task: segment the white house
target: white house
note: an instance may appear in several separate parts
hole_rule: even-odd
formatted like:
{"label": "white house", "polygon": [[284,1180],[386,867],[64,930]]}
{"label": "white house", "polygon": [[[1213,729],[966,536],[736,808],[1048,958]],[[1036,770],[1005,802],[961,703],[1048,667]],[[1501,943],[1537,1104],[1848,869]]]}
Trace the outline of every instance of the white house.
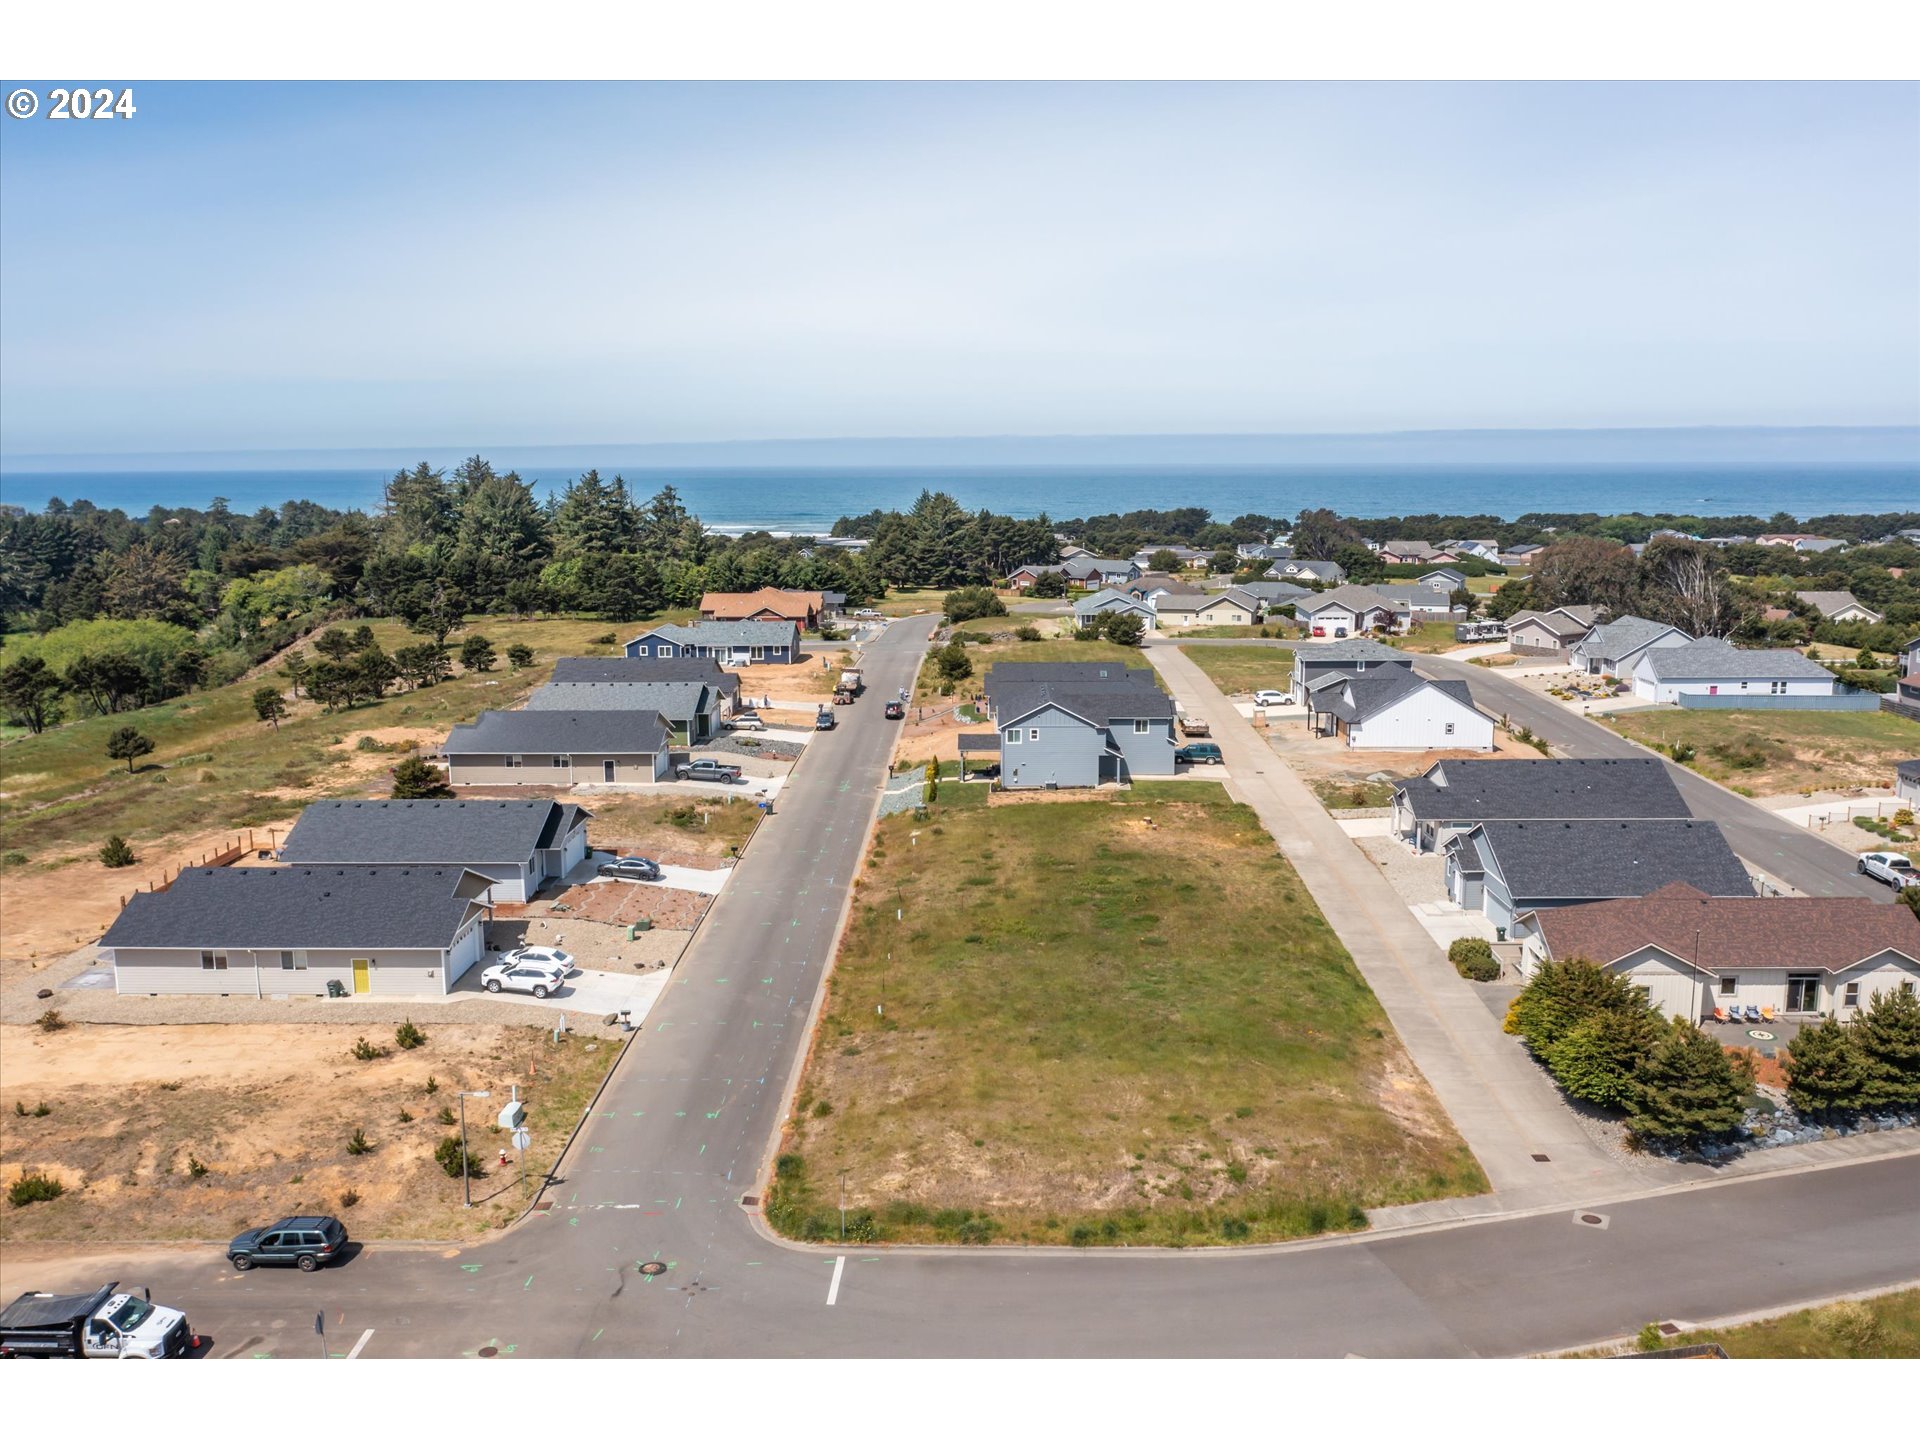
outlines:
{"label": "white house", "polygon": [[1350,749],[1406,751],[1432,749],[1467,749],[1489,751],[1494,748],[1494,721],[1474,707],[1466,682],[1427,680],[1402,667],[1384,667],[1362,673],[1327,674],[1308,688],[1308,719],[1312,733],[1341,739]]}
{"label": "white house", "polygon": [[1826,621],[1840,623],[1860,621],[1870,624],[1880,624],[1884,618],[1883,614],[1865,605],[1847,590],[1833,591],[1804,590],[1796,592],[1799,599],[1815,608]]}
{"label": "white house", "polygon": [[1824,667],[1791,649],[1740,650],[1721,639],[1708,637],[1682,645],[1645,651],[1632,671],[1635,696],[1656,703],[1678,703],[1680,696],[1832,696],[1840,693],[1840,681]]}
{"label": "white house", "polygon": [[1451,589],[1442,589],[1422,583],[1382,584],[1370,587],[1380,598],[1393,606],[1396,611],[1405,611],[1413,622],[1448,618],[1452,613]]}
{"label": "white house", "polygon": [[1258,600],[1235,588],[1220,594],[1163,594],[1153,603],[1161,628],[1168,630],[1214,626],[1253,625],[1258,619]]}
{"label": "white house", "polygon": [[1910,808],[1920,809],[1920,757],[1899,762],[1896,767],[1895,794],[1897,799],[1903,801]]}
{"label": "white house", "polygon": [[1690,643],[1693,637],[1674,626],[1636,616],[1624,616],[1595,627],[1571,647],[1570,659],[1574,668],[1591,675],[1631,676],[1641,657],[1652,648],[1672,648]]}
{"label": "white house", "polygon": [[1714,897],[1678,882],[1641,897],[1527,912],[1516,917],[1510,934],[1521,943],[1520,973],[1530,976],[1542,961],[1579,956],[1630,979],[1665,1014],[1699,1022],[1735,1007],[1754,1006],[1783,1016],[1855,1018],[1880,994],[1920,985],[1920,921],[1909,908],[1864,897]]}
{"label": "white house", "polygon": [[1378,629],[1394,630],[1401,628],[1405,612],[1371,588],[1357,585],[1342,585],[1330,590],[1295,601],[1296,618],[1312,630],[1337,639],[1345,635],[1358,635]]}
{"label": "white house", "polygon": [[283,867],[203,868],[183,871],[167,890],[134,894],[99,943],[121,995],[206,994],[261,998],[287,995],[326,996],[330,980],[344,993],[403,997],[445,994],[484,953],[485,893],[492,881],[456,865],[303,865]]}

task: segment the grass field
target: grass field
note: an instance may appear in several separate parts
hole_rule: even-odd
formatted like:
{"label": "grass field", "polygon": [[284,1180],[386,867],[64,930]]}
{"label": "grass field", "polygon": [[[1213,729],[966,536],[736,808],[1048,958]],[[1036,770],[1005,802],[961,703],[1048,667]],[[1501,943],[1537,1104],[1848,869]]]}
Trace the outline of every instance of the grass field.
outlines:
{"label": "grass field", "polygon": [[[1718,1343],[1735,1359],[1879,1359],[1920,1357],[1920,1289],[1911,1289],[1858,1301],[1844,1301],[1722,1330],[1690,1330],[1658,1341],[1663,1346]],[[1587,1352],[1583,1357],[1612,1352]]]}
{"label": "grass field", "polygon": [[1290,685],[1293,667],[1293,650],[1278,646],[1183,646],[1180,651],[1205,673],[1224,694],[1250,693],[1261,688],[1286,689]]}
{"label": "grass field", "polygon": [[1389,638],[1386,643],[1394,647],[1416,653],[1437,653],[1455,648],[1459,645],[1453,621],[1424,621],[1414,626],[1408,634]]}
{"label": "grass field", "polygon": [[1162,782],[1111,797],[986,805],[986,786],[944,785],[929,821],[901,815],[882,821],[838,959],[766,1213],[784,1232],[812,1240],[838,1237],[838,1176],[845,1173],[850,1238],[908,1241],[1203,1245],[1269,1241],[1365,1225],[1361,1207],[1484,1190],[1485,1180],[1390,1030],[1381,1009],[1294,873],[1251,813],[1215,786]]}
{"label": "grass field", "polygon": [[[1082,641],[1066,637],[1048,638],[1030,642],[1017,640],[1008,630],[985,644],[966,644],[966,652],[973,665],[973,674],[955,684],[955,694],[976,694],[987,669],[998,660],[1025,662],[1096,661],[1118,662],[1134,668],[1148,668],[1148,661],[1140,649],[1116,645],[1106,640]],[[923,663],[915,685],[914,700],[920,703],[951,703],[950,697],[941,696],[941,682],[931,652]]]}
{"label": "grass field", "polygon": [[947,591],[943,589],[895,589],[884,599],[875,602],[870,608],[876,609],[884,615],[894,617],[925,613],[933,613],[941,610]]}
{"label": "grass field", "polygon": [[1696,747],[1691,768],[1751,795],[1778,795],[1812,790],[1888,785],[1896,763],[1920,753],[1920,725],[1885,712],[1755,711],[1689,711],[1664,708],[1654,711],[1617,713],[1606,717],[1623,735],[1665,749],[1684,743]]}

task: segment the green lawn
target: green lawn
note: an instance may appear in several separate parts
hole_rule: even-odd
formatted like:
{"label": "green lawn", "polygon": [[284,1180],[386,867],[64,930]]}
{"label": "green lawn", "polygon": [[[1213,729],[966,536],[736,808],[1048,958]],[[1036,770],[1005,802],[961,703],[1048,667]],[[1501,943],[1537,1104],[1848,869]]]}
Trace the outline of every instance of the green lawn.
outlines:
{"label": "green lawn", "polygon": [[1882,711],[1848,712],[1758,710],[1750,711],[1691,711],[1662,707],[1656,710],[1620,712],[1606,718],[1625,736],[1670,752],[1675,745],[1693,745],[1692,768],[1750,795],[1772,795],[1857,786],[1886,786],[1892,780],[1895,763],[1920,753],[1920,724]]}
{"label": "green lawn", "polygon": [[[559,654],[617,654],[615,647],[589,643],[604,633],[623,635],[638,628],[593,620],[488,618],[451,637],[455,648],[469,632],[487,635],[502,658],[509,644],[524,643],[536,652],[533,666],[514,674],[502,660],[489,674],[467,674],[421,691],[393,691],[376,703],[327,714],[303,699],[276,731],[255,719],[250,695],[263,684],[288,685],[278,670],[122,715],[90,717],[0,745],[0,848],[27,853],[31,861],[76,841],[96,846],[109,832],[123,834],[139,848],[161,849],[169,837],[220,827],[264,824],[296,813],[304,801],[275,797],[274,790],[326,788],[329,772],[365,773],[367,757],[343,742],[344,737],[376,729],[414,729],[439,735],[483,709],[509,708],[548,676]],[[104,755],[108,733],[129,724],[157,742],[136,775]],[[376,639],[388,651],[418,641],[396,620],[371,621]]]}
{"label": "green lawn", "polygon": [[1206,1245],[1269,1241],[1364,1226],[1362,1207],[1483,1191],[1485,1179],[1408,1060],[1356,968],[1252,813],[1211,785],[1163,782],[1079,801],[986,804],[987,786],[945,784],[928,820],[901,815],[881,822],[838,959],[766,1213],[783,1232],[812,1240],[838,1237],[838,1179],[844,1172],[852,1237],[903,1241]]}
{"label": "green lawn", "polygon": [[1839,1302],[1723,1330],[1691,1330],[1660,1340],[1662,1346],[1718,1343],[1735,1359],[1871,1359],[1920,1357],[1920,1289],[1910,1289],[1860,1301]]}
{"label": "green lawn", "polygon": [[1389,637],[1386,643],[1394,647],[1417,653],[1436,653],[1455,648],[1460,643],[1456,638],[1454,621],[1423,621],[1416,625],[1405,635]]}
{"label": "green lawn", "polygon": [[1293,650],[1277,646],[1183,646],[1180,652],[1196,664],[1224,694],[1250,693],[1260,689],[1286,689],[1290,685],[1293,667]]}
{"label": "green lawn", "polygon": [[[1118,662],[1134,668],[1150,668],[1145,654],[1137,648],[1120,646],[1105,640],[1083,641],[1067,637],[1049,638],[1029,642],[1015,639],[1009,631],[996,636],[987,644],[968,643],[964,648],[973,666],[972,674],[955,685],[955,694],[972,694],[978,691],[985,672],[992,664],[1002,660],[1017,662],[1094,661]],[[931,652],[921,668],[913,696],[916,702],[937,703],[945,699]]]}

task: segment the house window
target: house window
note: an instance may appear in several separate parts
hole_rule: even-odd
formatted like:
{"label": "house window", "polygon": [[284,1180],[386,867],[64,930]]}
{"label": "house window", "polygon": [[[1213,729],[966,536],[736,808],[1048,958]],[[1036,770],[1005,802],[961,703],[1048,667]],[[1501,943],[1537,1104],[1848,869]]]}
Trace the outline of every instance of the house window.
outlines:
{"label": "house window", "polygon": [[1846,983],[1843,995],[1843,1005],[1848,1008],[1855,1008],[1859,1007],[1860,991],[1859,981],[1851,981]]}
{"label": "house window", "polygon": [[1915,988],[1913,980],[1901,980],[1899,988],[1902,993],[1913,993]]}
{"label": "house window", "polygon": [[1003,743],[1009,745],[1018,744],[1022,742],[1022,736],[1018,728],[1008,729],[1003,738]]}
{"label": "house window", "polygon": [[569,762],[569,758],[561,755],[554,755],[552,758],[552,766],[557,769],[566,767]]}
{"label": "house window", "polygon": [[1150,731],[1150,724],[1148,720],[1144,719],[1136,719],[1133,723],[1133,730],[1136,735],[1147,735]]}
{"label": "house window", "polygon": [[225,952],[209,951],[202,950],[201,955],[201,964],[203,971],[225,971],[228,967],[228,958]]}
{"label": "house window", "polygon": [[1038,743],[1041,738],[1041,730],[1037,727],[1030,727],[1028,731],[1028,740]]}
{"label": "house window", "polygon": [[1793,1012],[1812,1012],[1820,1009],[1820,976],[1816,974],[1789,974],[1787,978],[1787,990],[1786,1009]]}
{"label": "house window", "polygon": [[523,768],[524,764],[524,757],[521,755],[512,755],[508,757],[508,764],[509,768]]}
{"label": "house window", "polygon": [[1785,695],[1788,689],[1787,682],[1783,680],[1780,680],[1771,682],[1770,689],[1770,693],[1776,695]]}
{"label": "house window", "polygon": [[308,968],[305,953],[286,950],[280,952],[280,968],[284,971],[304,970]]}
{"label": "house window", "polygon": [[1738,978],[1734,976],[1725,976],[1720,978],[1719,985],[1719,994],[1723,997],[1732,997],[1738,994]]}
{"label": "house window", "polygon": [[1444,734],[1450,736],[1455,734],[1456,727],[1454,722],[1447,722],[1444,726]]}

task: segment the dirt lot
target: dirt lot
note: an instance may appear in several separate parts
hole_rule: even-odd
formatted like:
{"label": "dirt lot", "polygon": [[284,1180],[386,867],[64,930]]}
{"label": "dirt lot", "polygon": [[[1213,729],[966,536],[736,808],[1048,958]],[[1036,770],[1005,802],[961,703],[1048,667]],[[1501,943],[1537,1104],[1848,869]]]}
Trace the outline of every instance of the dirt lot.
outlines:
{"label": "dirt lot", "polygon": [[1623,712],[1606,717],[1608,722],[1630,738],[1671,752],[1674,746],[1691,745],[1695,751],[1687,764],[1746,795],[1773,795],[1887,786],[1896,763],[1920,753],[1920,725],[1883,711],[1864,712],[1695,710],[1662,707],[1657,710]]}
{"label": "dirt lot", "polygon": [[750,835],[762,812],[745,799],[724,800],[700,794],[689,798],[667,795],[608,795],[594,796],[585,803],[591,814],[588,837],[596,849],[642,854],[664,863],[713,869]]}
{"label": "dirt lot", "polygon": [[[493,1228],[517,1212],[519,1173],[537,1174],[552,1162],[572,1123],[620,1048],[612,1035],[576,1034],[555,1047],[545,1026],[433,1025],[421,1019],[429,1041],[412,1052],[397,1049],[391,1028],[308,1025],[209,1025],[130,1030],[117,1026],[72,1026],[51,1036],[29,1027],[8,1027],[0,1073],[0,1181],[38,1170],[63,1182],[65,1195],[0,1215],[0,1237],[10,1242],[120,1238],[217,1241],[286,1213],[337,1213],[359,1237],[453,1238]],[[536,1146],[506,1171],[475,1179],[475,1210],[461,1210],[461,1186],[432,1161],[433,1148],[456,1129],[440,1117],[456,1090],[492,1088],[496,1100],[468,1103],[469,1143],[490,1156],[504,1143],[492,1123],[511,1085],[519,1084]],[[350,1048],[361,1035],[391,1052],[370,1062],[353,1059]],[[356,1157],[345,1148],[357,1126],[374,1148]],[[16,1100],[30,1112],[44,1103],[46,1116],[16,1114]]]}

